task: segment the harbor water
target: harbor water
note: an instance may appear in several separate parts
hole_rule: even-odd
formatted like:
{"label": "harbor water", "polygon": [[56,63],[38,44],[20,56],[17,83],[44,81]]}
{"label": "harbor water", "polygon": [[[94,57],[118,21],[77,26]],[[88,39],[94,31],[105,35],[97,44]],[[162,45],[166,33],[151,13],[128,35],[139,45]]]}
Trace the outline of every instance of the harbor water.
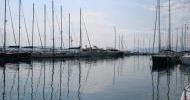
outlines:
{"label": "harbor water", "polygon": [[55,59],[49,60],[32,61],[28,64],[22,63],[10,64],[4,64],[0,65],[0,100],[180,100],[184,87],[189,83],[190,79],[190,66],[176,65],[159,69],[153,69],[151,58],[150,56],[132,56],[128,57],[113,59],[91,59],[59,60]]}

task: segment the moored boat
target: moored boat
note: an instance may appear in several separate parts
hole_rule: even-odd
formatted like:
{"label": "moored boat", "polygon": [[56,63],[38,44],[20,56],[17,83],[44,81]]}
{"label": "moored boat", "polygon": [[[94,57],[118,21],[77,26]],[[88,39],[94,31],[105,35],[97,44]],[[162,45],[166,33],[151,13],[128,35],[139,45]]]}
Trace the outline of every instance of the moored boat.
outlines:
{"label": "moored boat", "polygon": [[190,55],[188,54],[185,55],[180,58],[182,63],[182,64],[186,65],[190,65]]}

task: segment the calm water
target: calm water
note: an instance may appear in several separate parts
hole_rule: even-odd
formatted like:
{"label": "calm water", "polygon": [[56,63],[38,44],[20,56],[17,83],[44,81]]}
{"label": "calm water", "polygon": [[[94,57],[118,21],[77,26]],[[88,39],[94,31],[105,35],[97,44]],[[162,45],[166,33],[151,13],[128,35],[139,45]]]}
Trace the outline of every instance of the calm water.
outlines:
{"label": "calm water", "polygon": [[170,68],[165,69],[161,70],[152,70],[151,61],[150,57],[139,56],[141,57],[128,57],[117,59],[95,60],[54,61],[53,60],[45,61],[34,61],[30,64],[11,64],[1,65],[0,70],[0,100],[63,100],[179,100],[183,90],[184,85],[188,84],[190,73],[190,67],[177,65]]}

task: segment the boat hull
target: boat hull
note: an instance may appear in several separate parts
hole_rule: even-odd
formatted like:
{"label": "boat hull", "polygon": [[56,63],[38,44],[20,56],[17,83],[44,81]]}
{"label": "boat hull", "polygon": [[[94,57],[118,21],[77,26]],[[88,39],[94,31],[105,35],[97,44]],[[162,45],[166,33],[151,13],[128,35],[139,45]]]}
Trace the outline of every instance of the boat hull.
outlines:
{"label": "boat hull", "polygon": [[152,70],[155,71],[163,70],[169,68],[170,68],[177,64],[178,62],[178,58],[174,56],[160,55],[153,55],[152,58]]}
{"label": "boat hull", "polygon": [[23,62],[30,63],[31,59],[30,61],[31,53],[0,53],[0,63],[3,63],[1,64],[6,63],[14,63]]}
{"label": "boat hull", "polygon": [[181,60],[182,64],[186,65],[190,65],[190,56],[186,56],[188,57],[184,56],[180,58],[182,59]]}
{"label": "boat hull", "polygon": [[189,85],[186,87],[185,87],[181,97],[181,100],[190,100],[190,96]]}
{"label": "boat hull", "polygon": [[160,65],[165,64],[163,65],[168,64],[166,65],[170,64],[174,64],[178,62],[178,58],[174,56],[167,56],[159,55],[155,55],[153,56],[152,57],[153,65]]}

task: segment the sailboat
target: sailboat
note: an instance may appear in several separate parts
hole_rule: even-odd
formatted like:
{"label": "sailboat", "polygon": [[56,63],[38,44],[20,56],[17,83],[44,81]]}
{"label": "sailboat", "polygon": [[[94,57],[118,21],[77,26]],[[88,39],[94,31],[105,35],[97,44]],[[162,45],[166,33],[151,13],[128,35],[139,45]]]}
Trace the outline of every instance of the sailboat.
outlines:
{"label": "sailboat", "polygon": [[17,48],[18,50],[18,52],[12,52],[7,49],[6,40],[7,36],[6,32],[7,34],[7,28],[6,30],[7,24],[7,20],[6,22],[7,18],[7,1],[5,0],[4,11],[5,9],[4,14],[4,41],[3,50],[0,54],[1,57],[0,62],[1,63],[8,63],[23,62],[29,62],[31,61],[27,58],[30,58],[30,53],[21,52],[20,43],[20,30],[21,20],[20,22],[21,18],[21,13],[20,15],[21,11],[21,0],[19,0],[19,46],[9,46],[12,48]]}
{"label": "sailboat", "polygon": [[[187,51],[187,53],[184,54],[186,55],[183,55],[180,59],[182,63],[182,64],[186,65],[190,65],[190,55]],[[185,34],[186,32],[187,27],[185,23]]]}
{"label": "sailboat", "polygon": [[[160,0],[158,0],[157,9],[158,12],[156,12],[157,14],[155,15],[159,14],[158,16],[159,24],[158,22],[159,26],[158,28],[159,32],[159,43],[158,41],[159,45],[158,43],[159,47],[159,53],[156,55],[154,55],[152,56],[153,66],[155,65],[155,66],[159,65],[159,67],[164,67],[169,64],[170,65],[175,64],[178,60],[177,56],[175,56],[175,52],[173,50],[172,52],[171,39],[171,9],[170,0],[169,1],[169,24],[168,35],[168,39],[169,43],[168,44],[168,48],[165,50],[161,50],[161,43],[160,28]],[[157,25],[156,23],[155,27],[156,29],[156,25]]]}
{"label": "sailboat", "polygon": [[182,63],[182,64],[186,65],[190,65],[190,55],[189,54],[185,54],[185,55],[180,58],[180,59]]}

